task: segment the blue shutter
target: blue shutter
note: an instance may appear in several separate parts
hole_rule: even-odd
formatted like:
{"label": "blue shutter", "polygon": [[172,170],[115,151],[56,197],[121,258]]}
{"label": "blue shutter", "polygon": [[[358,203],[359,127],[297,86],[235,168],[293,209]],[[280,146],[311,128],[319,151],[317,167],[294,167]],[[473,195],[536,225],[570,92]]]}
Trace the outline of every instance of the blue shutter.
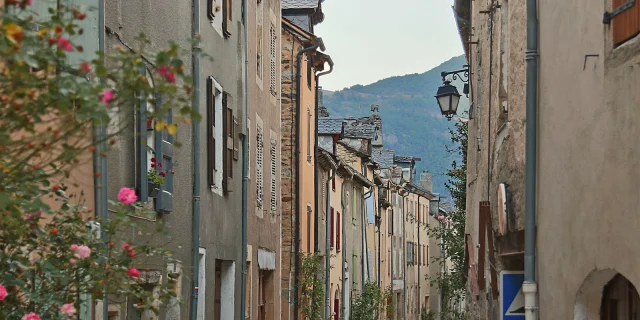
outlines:
{"label": "blue shutter", "polygon": [[[163,130],[159,131],[156,131],[154,136],[155,140],[156,151],[155,152],[157,161],[162,164],[162,170],[168,170],[164,184],[161,186],[160,191],[156,199],[156,210],[162,213],[171,213],[173,210],[173,175],[171,172],[173,169],[173,164],[174,148],[173,141],[174,137],[167,132],[167,130]],[[172,124],[172,110],[170,109],[166,111],[165,123]],[[157,104],[156,108],[160,109],[162,104],[162,97],[158,95],[156,98]]]}

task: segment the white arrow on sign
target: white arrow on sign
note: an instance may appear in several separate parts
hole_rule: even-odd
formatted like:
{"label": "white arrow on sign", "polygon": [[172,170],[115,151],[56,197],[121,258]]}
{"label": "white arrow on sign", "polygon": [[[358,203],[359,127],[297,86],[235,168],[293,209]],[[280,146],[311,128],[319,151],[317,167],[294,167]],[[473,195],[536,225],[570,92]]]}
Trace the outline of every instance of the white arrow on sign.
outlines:
{"label": "white arrow on sign", "polygon": [[513,300],[508,309],[505,315],[508,316],[518,316],[525,315],[525,309],[524,296],[522,288],[520,288],[520,289]]}

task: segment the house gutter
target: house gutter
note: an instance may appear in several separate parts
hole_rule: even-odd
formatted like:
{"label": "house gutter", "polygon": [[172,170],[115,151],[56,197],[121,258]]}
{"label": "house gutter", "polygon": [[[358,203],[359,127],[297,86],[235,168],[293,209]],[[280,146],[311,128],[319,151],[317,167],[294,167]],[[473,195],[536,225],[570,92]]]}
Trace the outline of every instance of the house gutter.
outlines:
{"label": "house gutter", "polygon": [[306,53],[317,50],[320,47],[324,52],[325,48],[322,39],[318,37],[312,46],[304,48],[297,53],[296,60],[296,125],[295,158],[296,176],[295,180],[296,200],[296,212],[295,240],[294,280],[294,320],[299,320],[299,302],[298,300],[299,294],[298,290],[299,286],[300,260],[298,256],[300,249],[300,163],[299,159],[300,151],[300,132],[301,110],[301,70],[302,56]]}
{"label": "house gutter", "polygon": [[[417,209],[418,216],[418,228],[417,232],[418,252],[422,253],[418,256],[421,256],[423,260],[424,258],[425,260],[424,253],[421,248],[420,241],[420,220],[419,218],[423,216],[420,215],[420,195],[418,195],[417,203],[418,211]],[[420,279],[421,281],[420,267],[422,263],[422,261],[418,261],[417,267],[418,279],[418,291],[417,295],[418,299],[418,305],[419,307],[421,303],[421,292]],[[421,318],[422,314],[422,308],[420,307],[418,309],[418,317]]]}
{"label": "house gutter", "polygon": [[331,188],[331,182],[335,177],[337,171],[337,167],[334,167],[329,175],[329,178],[326,183],[326,189],[327,194],[326,201],[327,219],[325,231],[326,236],[325,243],[325,315],[324,319],[329,319],[331,314],[330,291],[330,273],[331,265],[330,260],[331,256],[330,237],[330,228],[333,222],[332,217],[329,211],[330,210]]}
{"label": "house gutter", "polygon": [[527,37],[526,62],[526,135],[525,166],[525,276],[523,286],[523,291],[525,298],[525,319],[532,320],[537,319],[537,288],[535,268],[536,264],[535,258],[536,242],[536,185],[537,153],[537,107],[538,85],[538,67],[537,63],[538,55],[538,33],[537,0],[527,0],[526,4],[527,16]]}
{"label": "house gutter", "polygon": [[[370,187],[368,191],[362,195],[361,202],[362,209],[361,211],[363,220],[362,221],[362,260],[361,258],[362,264],[362,291],[364,294],[366,279],[367,277],[369,278],[372,276],[369,274],[368,261],[368,250],[366,238],[367,233],[366,231],[366,227],[368,223],[368,218],[366,214],[366,200],[372,196],[374,189],[373,187]],[[365,278],[365,271],[367,275]]]}
{"label": "house gutter", "polygon": [[[195,115],[192,118],[192,164],[193,168],[192,213],[192,268],[193,272],[192,281],[192,300],[190,314],[190,319],[197,320],[198,297],[199,275],[200,222],[200,130],[199,122]],[[194,94],[193,97],[193,108],[199,112],[200,100],[200,61],[199,57],[200,46],[192,46],[192,67]],[[193,9],[192,34],[193,38],[198,38],[200,33],[200,0],[192,0]]]}
{"label": "house gutter", "polygon": [[[314,114],[315,119],[314,150],[314,168],[317,170],[314,170],[314,199],[318,199],[318,188],[317,188],[319,180],[318,159],[318,112],[319,106],[318,91],[322,88],[318,85],[320,77],[328,74],[333,71],[333,62],[330,57],[330,56],[322,54],[323,58],[328,58],[330,66],[330,70],[326,72],[321,72],[316,75],[316,88]],[[315,201],[315,206],[314,210],[315,214],[314,239],[314,245],[315,251],[319,252],[319,242],[318,238],[319,234],[318,228],[319,224],[319,219],[318,201]]]}
{"label": "house gutter", "polygon": [[249,62],[248,58],[249,54],[248,43],[248,0],[243,0],[242,3],[244,40],[245,44],[244,49],[244,75],[243,92],[244,126],[242,144],[242,203],[241,205],[242,219],[241,225],[242,229],[241,276],[241,297],[240,301],[241,313],[245,313],[246,307],[246,298],[247,294],[246,290],[247,274],[247,259],[248,241],[247,237],[248,221],[248,184],[249,176],[248,167],[249,161],[248,156],[249,152],[248,147],[249,140],[248,131],[248,78]]}
{"label": "house gutter", "polygon": [[[341,209],[343,213],[342,216],[341,230],[340,231],[342,234],[341,238],[342,246],[342,266],[341,281],[342,285],[341,290],[341,295],[340,314],[339,319],[346,319],[346,312],[345,308],[347,303],[346,298],[346,263],[347,259],[346,254],[346,215],[345,213],[346,201],[345,197],[346,189],[344,185],[347,180],[351,180],[353,184],[353,176],[349,177],[345,177],[345,178],[341,187]],[[341,159],[339,162],[339,166],[347,166]],[[350,175],[351,171],[346,170]]]}
{"label": "house gutter", "polygon": [[406,227],[405,198],[409,195],[400,195],[402,198],[402,212],[403,214],[402,219],[403,233],[402,237],[403,241],[402,243],[403,253],[403,260],[402,264],[403,272],[403,319],[406,320],[406,315],[407,307],[406,303],[407,299],[406,292],[407,288],[406,283],[406,258],[407,260],[406,253]]}

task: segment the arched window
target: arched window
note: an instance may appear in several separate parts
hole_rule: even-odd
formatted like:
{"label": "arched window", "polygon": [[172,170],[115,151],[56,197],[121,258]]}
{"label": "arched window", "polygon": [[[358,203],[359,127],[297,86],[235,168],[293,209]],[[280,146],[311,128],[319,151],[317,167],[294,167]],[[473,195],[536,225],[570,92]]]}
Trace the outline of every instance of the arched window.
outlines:
{"label": "arched window", "polygon": [[604,287],[602,295],[602,300],[600,312],[600,320],[633,320],[638,319],[640,306],[640,297],[635,287],[630,281],[620,274],[616,274]]}

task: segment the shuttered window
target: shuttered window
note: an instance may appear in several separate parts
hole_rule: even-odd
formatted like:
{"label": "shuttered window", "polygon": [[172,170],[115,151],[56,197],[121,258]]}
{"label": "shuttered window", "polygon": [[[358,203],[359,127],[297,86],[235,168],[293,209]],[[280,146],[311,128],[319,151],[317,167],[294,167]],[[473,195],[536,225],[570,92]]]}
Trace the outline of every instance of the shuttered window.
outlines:
{"label": "shuttered window", "polygon": [[[155,200],[155,204],[156,210],[165,214],[173,211],[173,186],[174,170],[173,166],[174,156],[174,137],[165,130],[161,131],[156,131],[154,137],[155,152],[158,164],[162,170],[166,172],[166,176],[164,184],[160,186],[160,191]],[[168,109],[163,120],[168,124],[173,124],[173,119],[172,110]],[[158,106],[162,106],[162,97],[158,95],[156,99]]]}
{"label": "shuttered window", "polygon": [[334,248],[335,246],[335,232],[334,227],[336,224],[335,216],[333,207],[331,207],[330,210],[330,219],[331,217],[330,226],[330,244],[331,248]]}
{"label": "shuttered window", "polygon": [[341,221],[340,212],[337,212],[336,217],[336,230],[337,228],[336,237],[336,250],[339,252],[341,249]]}
{"label": "shuttered window", "polygon": [[207,175],[209,185],[212,186],[215,184],[214,177],[216,169],[216,143],[215,128],[216,124],[215,109],[215,96],[216,91],[213,79],[214,78],[210,77],[207,80],[207,151],[208,157],[207,162],[208,166]]}
{"label": "shuttered window", "polygon": [[233,191],[233,163],[235,147],[235,126],[232,105],[232,98],[227,92],[223,92],[223,96],[222,100],[223,104],[223,119],[224,117],[223,128],[224,141],[223,150],[223,192],[228,193]]}
{"label": "shuttered window", "polygon": [[277,140],[271,138],[270,147],[270,211],[272,215],[275,215],[277,210],[277,150]]}
{"label": "shuttered window", "polygon": [[264,192],[263,175],[263,146],[264,136],[262,124],[258,123],[257,125],[256,144],[256,181],[257,187],[256,192],[257,202],[257,206],[259,209],[263,209],[263,196]]}
{"label": "shuttered window", "polygon": [[223,10],[223,29],[225,37],[227,37],[231,36],[233,27],[233,21],[232,16],[233,16],[232,12],[233,2],[232,0],[222,0],[224,1]]}
{"label": "shuttered window", "polygon": [[[636,0],[635,4],[612,19],[613,29],[613,40],[615,47],[634,37],[640,32],[640,1]],[[612,11],[624,4],[629,0],[612,0]]]}
{"label": "shuttered window", "polygon": [[263,79],[263,29],[263,1],[259,0],[257,4],[256,13],[256,48],[257,46],[256,55],[256,72],[257,77],[261,80]]}
{"label": "shuttered window", "polygon": [[311,160],[311,138],[312,140],[311,128],[312,116],[310,106],[308,106],[308,110],[307,129],[307,161],[310,162]]}
{"label": "shuttered window", "polygon": [[277,76],[276,78],[277,70],[277,59],[276,52],[277,54],[276,45],[277,36],[276,32],[276,28],[273,21],[270,26],[270,91],[272,95],[277,96]]}

